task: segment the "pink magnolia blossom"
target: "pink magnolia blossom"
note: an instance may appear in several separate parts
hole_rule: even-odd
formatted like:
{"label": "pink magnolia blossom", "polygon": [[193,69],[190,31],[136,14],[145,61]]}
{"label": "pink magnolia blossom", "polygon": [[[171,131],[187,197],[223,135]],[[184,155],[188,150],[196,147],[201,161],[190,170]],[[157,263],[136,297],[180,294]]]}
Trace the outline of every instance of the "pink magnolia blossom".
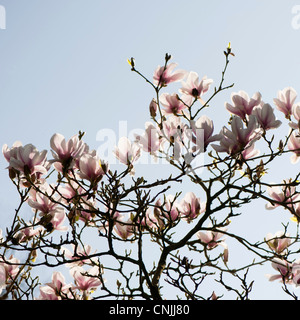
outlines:
{"label": "pink magnolia blossom", "polygon": [[40,289],[40,295],[39,300],[60,300],[69,296],[70,298],[70,294],[71,284],[66,284],[65,279],[65,278],[61,272],[54,272],[52,275],[52,280],[50,283],[46,283],[46,286],[41,286]]}
{"label": "pink magnolia blossom", "polygon": [[279,274],[271,275],[267,275],[269,281],[281,280],[281,282],[284,278],[285,282],[286,283],[291,283],[291,274],[292,266],[290,263],[283,259],[278,258],[274,258],[271,265],[278,273]]}
{"label": "pink magnolia blossom", "polygon": [[255,93],[251,99],[249,97],[247,93],[243,91],[239,91],[238,93],[232,93],[231,95],[231,99],[233,103],[233,105],[226,103],[225,104],[226,109],[231,113],[238,116],[242,119],[245,120],[247,114],[248,116],[251,114],[254,107],[259,105],[261,101],[261,94],[258,92]]}
{"label": "pink magnolia blossom", "polygon": [[160,97],[160,101],[164,109],[163,110],[165,114],[172,114],[176,115],[182,113],[183,110],[186,109],[187,106],[185,104],[183,99],[182,101],[176,93],[175,93],[171,95],[167,93],[163,93]]}
{"label": "pink magnolia blossom", "polygon": [[[80,245],[76,247],[76,253],[75,250],[75,245],[72,245],[72,253],[69,249],[65,248],[62,248],[63,254],[65,258],[71,260],[72,262],[67,264],[67,266],[71,268],[79,266],[83,266],[84,264],[95,263],[97,262],[97,257],[93,258],[89,256],[96,252],[97,251],[92,252],[92,247],[89,245],[85,245],[83,249]],[[87,257],[86,260],[82,258]]]}
{"label": "pink magnolia blossom", "polygon": [[198,99],[199,98],[209,90],[209,88],[213,81],[212,79],[207,79],[207,76],[204,76],[200,82],[199,77],[196,72],[190,72],[187,78],[186,82],[182,82],[182,88],[180,89],[181,93],[191,96]]}
{"label": "pink magnolia blossom", "polygon": [[168,219],[167,220],[172,222],[177,220],[179,218],[180,212],[180,205],[179,203],[173,195],[169,195],[165,197],[164,205],[164,209],[161,215]]}
{"label": "pink magnolia blossom", "polygon": [[122,163],[126,165],[128,165],[132,164],[139,159],[141,153],[141,149],[140,145],[136,142],[131,142],[127,137],[123,137],[119,139],[118,146],[115,148],[114,153],[118,160]]}
{"label": "pink magnolia blossom", "polygon": [[99,274],[99,269],[96,265],[90,269],[90,270],[86,271],[81,267],[76,267],[71,269],[70,272],[74,279],[76,285],[73,289],[78,289],[87,292],[97,289],[102,283],[100,279],[99,279],[97,275]]}
{"label": "pink magnolia blossom", "polygon": [[114,228],[115,232],[124,240],[128,239],[129,238],[134,234],[134,227],[131,218],[128,218],[126,221],[123,215],[119,215],[116,220]]}
{"label": "pink magnolia blossom", "polygon": [[46,214],[42,214],[41,213],[42,217],[40,220],[40,224],[44,226],[48,232],[52,232],[54,230],[65,231],[69,228],[67,226],[63,226],[63,224],[65,220],[66,215],[63,207],[56,207],[55,209]]}
{"label": "pink magnolia blossom", "polygon": [[279,231],[274,234],[268,233],[265,240],[266,240],[267,244],[270,248],[270,249],[279,254],[283,254],[291,243],[291,239],[289,238],[289,234],[285,234],[283,231]]}
{"label": "pink magnolia blossom", "polygon": [[51,151],[54,158],[52,161],[56,170],[60,171],[67,170],[71,168],[75,165],[75,160],[79,158],[88,151],[88,146],[80,139],[79,139],[78,135],[75,135],[67,141],[65,139],[63,135],[56,133],[51,137],[50,144],[52,149]]}
{"label": "pink magnolia blossom", "polygon": [[175,63],[171,63],[166,66],[158,66],[154,73],[153,78],[153,83],[158,86],[166,86],[170,83],[179,81],[183,80],[187,73],[186,71],[182,70],[172,71],[179,65]]}
{"label": "pink magnolia blossom", "polygon": [[100,181],[107,171],[108,167],[106,163],[101,162],[101,160],[95,155],[86,153],[80,157],[78,166],[79,168],[78,176],[82,179],[84,179],[88,180],[92,183],[96,184]]}
{"label": "pink magnolia blossom", "polygon": [[[266,209],[273,209],[279,206],[283,203],[286,204],[291,207],[293,202],[293,197],[295,196],[296,188],[292,186],[287,185],[282,185],[284,186],[272,186],[267,188],[267,191],[269,195],[272,199],[276,201],[277,202],[271,203],[267,203],[266,205]],[[288,183],[285,181],[283,181],[283,184],[284,184]]]}
{"label": "pink magnolia blossom", "polygon": [[136,141],[141,145],[143,150],[152,154],[154,154],[159,150],[161,141],[160,140],[159,132],[157,128],[150,122],[146,122],[145,125],[145,131],[144,135],[136,135]]}
{"label": "pink magnolia blossom", "polygon": [[161,145],[162,147],[166,145],[167,145],[167,147],[168,151],[171,144],[173,147],[173,151],[171,156],[173,160],[178,160],[181,155],[181,150],[183,146],[183,142],[185,138],[185,125],[181,122],[181,118],[177,117],[178,116],[170,115],[164,122],[163,120],[162,128],[159,132],[159,133],[161,137]]}
{"label": "pink magnolia blossom", "polygon": [[210,143],[219,139],[220,139],[220,135],[213,135],[214,128],[213,121],[203,114],[201,117],[199,117],[195,122],[194,120],[190,121],[191,130],[187,130],[188,135],[189,139],[196,145],[193,148],[193,152],[200,150],[205,152],[209,144]]}
{"label": "pink magnolia blossom", "polygon": [[24,146],[19,142],[17,142],[9,149],[7,145],[5,144],[2,149],[3,154],[5,158],[9,163],[8,168],[15,170],[25,175],[35,175],[39,179],[43,175],[47,173],[50,167],[49,163],[46,158],[47,156],[47,149],[40,152],[32,144],[28,144]]}
{"label": "pink magnolia blossom", "polygon": [[[205,232],[200,231],[196,234],[201,243],[203,244],[210,250],[220,245],[224,246],[224,240],[220,240],[224,235],[223,231],[224,232],[228,231],[227,230],[226,226],[221,228],[217,228],[214,230],[208,230]],[[226,248],[228,247],[226,246],[225,246]]]}
{"label": "pink magnolia blossom", "polygon": [[145,216],[141,218],[137,219],[137,221],[143,229],[144,228],[150,228],[156,230],[158,229],[158,221],[154,214],[154,211],[149,207],[146,211]]}
{"label": "pink magnolia blossom", "polygon": [[198,217],[199,214],[204,212],[206,204],[200,202],[200,198],[197,198],[195,194],[192,192],[187,192],[185,196],[181,201],[180,204],[180,208],[179,210],[182,217],[183,217],[189,222]]}
{"label": "pink magnolia blossom", "polygon": [[53,211],[49,213],[52,217],[51,222],[52,225],[54,230],[65,231],[69,228],[67,226],[63,226],[63,224],[65,220],[66,216],[63,208],[62,207],[58,207]]}
{"label": "pink magnolia blossom", "polygon": [[257,119],[260,126],[266,131],[270,129],[274,129],[279,127],[280,126],[282,122],[280,120],[276,120],[275,114],[274,113],[274,109],[269,105],[271,104],[265,104],[263,103],[253,108],[252,114],[256,116],[256,120]]}
{"label": "pink magnolia blossom", "polygon": [[300,137],[298,132],[294,130],[289,138],[288,143],[287,145],[289,150],[293,151],[293,153],[291,157],[290,156],[291,163],[295,164],[296,163],[299,161],[300,153]]}
{"label": "pink magnolia blossom", "polygon": [[[39,190],[35,189],[32,188],[29,193],[29,196],[27,201],[29,206],[36,210],[40,211],[45,214],[53,210],[59,205],[55,202],[60,200],[60,196],[54,193],[54,189],[52,189],[50,185],[46,182],[43,183],[43,184],[39,186]],[[51,201],[51,197],[53,200],[55,201]]]}
{"label": "pink magnolia blossom", "polygon": [[288,87],[284,89],[279,91],[278,90],[277,98],[272,99],[278,110],[284,113],[286,118],[289,119],[292,113],[292,109],[297,95],[296,91],[291,87]]}
{"label": "pink magnolia blossom", "polygon": [[6,281],[7,281],[16,277],[20,270],[19,265],[20,267],[20,260],[16,258],[11,255],[9,258],[4,260],[1,256],[0,259],[0,266],[1,266],[5,269],[6,275]]}
{"label": "pink magnolia blossom", "polygon": [[231,155],[235,155],[242,152],[244,159],[248,159],[257,155],[258,151],[254,149],[254,142],[261,138],[261,131],[254,115],[250,115],[247,127],[245,129],[244,124],[241,118],[234,115],[231,124],[232,132],[224,126],[219,136],[220,141],[220,145],[211,145],[217,152],[226,152]]}
{"label": "pink magnolia blossom", "polygon": [[26,242],[29,240],[30,240],[35,236],[41,233],[43,230],[42,226],[35,228],[32,226],[28,226],[19,231],[14,238],[17,243]]}

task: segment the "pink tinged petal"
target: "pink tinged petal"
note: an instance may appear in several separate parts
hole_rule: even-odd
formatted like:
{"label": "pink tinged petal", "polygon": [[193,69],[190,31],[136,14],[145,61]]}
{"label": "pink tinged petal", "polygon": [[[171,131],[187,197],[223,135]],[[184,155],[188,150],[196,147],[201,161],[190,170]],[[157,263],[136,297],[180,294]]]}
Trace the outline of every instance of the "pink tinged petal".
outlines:
{"label": "pink tinged petal", "polygon": [[274,98],[273,100],[278,110],[284,113],[286,118],[289,119],[292,112],[292,108],[294,103],[297,96],[297,95],[296,91],[292,88],[290,87],[288,87],[278,92],[277,98]]}

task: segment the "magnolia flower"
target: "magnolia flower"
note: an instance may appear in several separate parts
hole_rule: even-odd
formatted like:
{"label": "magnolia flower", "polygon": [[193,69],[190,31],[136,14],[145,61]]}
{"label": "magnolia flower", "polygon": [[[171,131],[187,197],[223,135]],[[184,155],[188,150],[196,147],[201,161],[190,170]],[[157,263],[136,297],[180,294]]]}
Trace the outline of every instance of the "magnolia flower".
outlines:
{"label": "magnolia flower", "polygon": [[35,175],[39,179],[41,175],[46,174],[50,168],[49,163],[46,158],[47,156],[47,149],[40,152],[32,144],[28,144],[24,146],[19,142],[15,142],[13,146],[9,149],[7,145],[5,144],[2,149],[3,154],[5,158],[9,163],[8,168],[16,171],[21,173],[25,175]]}
{"label": "magnolia flower", "polygon": [[124,164],[126,165],[130,165],[137,160],[140,156],[141,152],[141,148],[137,142],[130,143],[132,142],[126,137],[123,137],[119,139],[118,146],[115,148],[114,153],[119,161]]}
{"label": "magnolia flower", "polygon": [[51,151],[54,158],[53,162],[56,169],[61,172],[68,169],[72,168],[75,164],[74,160],[79,158],[88,151],[88,146],[80,139],[79,139],[78,135],[75,135],[67,141],[65,140],[64,136],[56,132],[51,138],[50,143],[52,149]]}
{"label": "magnolia flower", "polygon": [[166,196],[164,204],[164,209],[162,212],[162,216],[166,218],[167,218],[168,221],[172,222],[176,221],[179,217],[179,214],[180,206],[178,202],[173,195],[170,195]]}
{"label": "magnolia flower", "polygon": [[120,216],[120,214],[116,220],[114,228],[115,232],[124,240],[125,240],[130,237],[134,234],[134,228],[132,220],[129,217],[125,222],[124,216]]}
{"label": "magnolia flower", "polygon": [[283,253],[288,247],[291,243],[291,239],[289,238],[289,234],[285,234],[283,231],[279,231],[275,233],[275,235],[268,233],[265,240],[266,240],[267,244],[270,248],[270,249],[279,254],[283,254]]}
{"label": "magnolia flower", "polygon": [[190,121],[191,130],[186,130],[188,137],[195,145],[193,148],[193,152],[196,152],[198,150],[203,151],[205,152],[207,148],[208,144],[219,139],[220,139],[220,135],[213,135],[214,128],[213,121],[207,117],[208,116],[203,115],[195,121],[193,120]]}
{"label": "magnolia flower", "polygon": [[102,163],[100,159],[95,155],[90,154],[86,153],[86,154],[82,155],[79,160],[79,166],[78,164],[79,170],[78,175],[81,179],[85,179],[91,181],[89,182],[94,183],[96,184],[100,181],[107,170],[107,165],[106,163]]}
{"label": "magnolia flower", "polygon": [[274,275],[267,275],[269,281],[280,280],[282,281],[284,278],[285,283],[290,283],[291,281],[290,279],[291,275],[292,265],[288,262],[285,260],[277,258],[274,258],[271,265],[272,265],[273,268],[278,271],[278,274]]}
{"label": "magnolia flower", "polygon": [[46,214],[42,215],[42,217],[40,220],[40,224],[45,227],[48,232],[52,232],[54,230],[65,231],[69,228],[67,226],[63,226],[64,221],[65,219],[65,215],[64,208],[62,207],[56,207],[55,209]]}
{"label": "magnolia flower", "polygon": [[226,152],[231,155],[235,155],[240,152],[243,154],[244,159],[248,159],[258,154],[258,150],[254,150],[254,142],[258,140],[261,136],[261,129],[260,131],[255,115],[250,115],[247,127],[245,129],[242,119],[236,116],[234,116],[231,123],[232,131],[231,131],[224,126],[219,136],[220,141],[220,145],[211,145],[217,152]]}
{"label": "magnolia flower", "polygon": [[204,234],[204,232],[199,231],[196,235],[202,244],[204,244],[209,250],[214,248],[218,246],[218,245],[222,245],[226,250],[227,248],[226,244],[224,247],[224,240],[219,241],[223,236],[227,229],[228,228],[225,227],[221,228],[217,228],[214,230],[207,230]]}
{"label": "magnolia flower", "polygon": [[183,80],[187,73],[186,71],[182,70],[173,71],[177,66],[179,64],[174,63],[170,63],[170,64],[165,67],[166,66],[158,66],[154,73],[153,78],[153,83],[158,86],[158,85],[163,86],[167,86],[169,83]]}
{"label": "magnolia flower", "polygon": [[181,93],[191,96],[198,99],[199,98],[205,93],[207,92],[210,86],[213,81],[212,79],[207,79],[207,76],[204,76],[201,81],[199,81],[199,77],[197,73],[195,72],[190,72],[187,78],[186,82],[182,82],[182,87],[180,90]]}
{"label": "magnolia flower", "polygon": [[11,255],[9,258],[4,260],[1,256],[0,259],[0,267],[4,268],[6,281],[10,279],[12,279],[16,277],[16,276],[19,272],[20,268],[19,269],[20,261],[20,260],[16,258]]}
{"label": "magnolia flower", "polygon": [[289,138],[288,143],[287,145],[289,150],[293,151],[293,153],[291,157],[290,156],[291,163],[295,164],[296,163],[299,161],[300,153],[300,137],[298,133],[299,132],[293,131]]}
{"label": "magnolia flower", "polygon": [[284,113],[286,118],[289,119],[290,119],[292,112],[293,105],[297,96],[297,94],[295,90],[291,87],[288,87],[278,92],[277,98],[274,98],[273,100],[278,110]]}
{"label": "magnolia flower", "polygon": [[69,296],[70,294],[71,284],[66,284],[65,279],[65,278],[61,272],[54,272],[52,275],[52,282],[50,283],[46,283],[46,286],[41,286],[40,289],[40,295],[39,300],[61,300],[61,299]]}
{"label": "magnolia flower", "polygon": [[[67,266],[71,268],[78,266],[82,266],[85,264],[92,263],[96,263],[98,258],[94,257],[94,258],[89,257],[92,253],[93,255],[92,249],[90,245],[85,245],[83,249],[80,245],[76,247],[72,244],[72,253],[69,249],[65,248],[62,248],[63,254],[65,258],[70,260],[73,261],[74,259],[74,262],[68,263]],[[83,257],[87,257],[87,259],[82,259]],[[75,247],[76,248],[76,253],[75,251]],[[96,252],[95,250],[94,253]]]}
{"label": "magnolia flower", "polygon": [[99,272],[99,267],[95,266],[90,269],[90,270],[86,271],[81,267],[77,267],[70,269],[70,273],[74,279],[76,286],[74,289],[78,289],[87,292],[97,289],[102,283],[98,276]]}
{"label": "magnolia flower", "polygon": [[14,238],[14,241],[18,243],[25,242],[26,242],[31,239],[36,235],[40,234],[41,233],[43,229],[42,226],[35,228],[32,226],[28,226],[19,231]]}
{"label": "magnolia flower", "polygon": [[[267,191],[269,195],[272,199],[276,201],[277,202],[271,203],[267,203],[266,205],[266,209],[273,209],[277,207],[282,203],[286,204],[290,206],[292,205],[292,200],[295,194],[296,190],[296,188],[287,184],[288,185],[280,186],[282,187],[276,186],[272,186],[267,188]],[[286,184],[286,181],[283,181],[283,184]]]}
{"label": "magnolia flower", "polygon": [[159,150],[160,146],[160,139],[159,135],[158,130],[151,122],[146,122],[145,127],[145,132],[143,136],[137,135],[136,136],[136,141],[141,145],[143,150],[152,154],[156,154],[154,153]]}
{"label": "magnolia flower", "polygon": [[[59,201],[61,197],[56,195],[58,194],[54,194],[54,189],[52,189],[50,185],[46,182],[45,182],[41,185],[40,185],[38,190],[36,189],[31,189],[29,193],[29,196],[27,201],[29,206],[36,210],[40,211],[45,214],[50,212],[51,211],[52,211],[58,206],[57,201]],[[51,198],[54,200],[56,201],[52,201]]]}
{"label": "magnolia flower", "polygon": [[200,198],[197,198],[195,194],[192,192],[188,192],[182,200],[181,199],[180,206],[180,213],[182,217],[186,217],[184,218],[189,222],[197,217],[199,214],[204,212],[206,204],[204,203],[200,203]]}
{"label": "magnolia flower", "polygon": [[255,93],[251,99],[249,97],[247,93],[243,91],[239,91],[238,93],[232,93],[231,95],[231,99],[233,103],[233,105],[226,103],[225,104],[226,109],[231,113],[238,116],[242,119],[244,120],[246,119],[246,115],[250,115],[251,114],[254,107],[259,105],[261,101],[261,95],[259,92]]}
{"label": "magnolia flower", "polygon": [[176,93],[175,93],[171,95],[167,93],[163,93],[160,97],[160,101],[162,105],[164,108],[163,110],[165,114],[172,114],[176,115],[182,112],[186,107],[186,106],[183,99],[182,101]]}
{"label": "magnolia flower", "polygon": [[280,126],[282,122],[280,120],[276,120],[274,112],[274,109],[268,104],[261,104],[253,108],[252,114],[255,115],[258,122],[262,128],[266,131],[270,129],[274,129],[279,127]]}

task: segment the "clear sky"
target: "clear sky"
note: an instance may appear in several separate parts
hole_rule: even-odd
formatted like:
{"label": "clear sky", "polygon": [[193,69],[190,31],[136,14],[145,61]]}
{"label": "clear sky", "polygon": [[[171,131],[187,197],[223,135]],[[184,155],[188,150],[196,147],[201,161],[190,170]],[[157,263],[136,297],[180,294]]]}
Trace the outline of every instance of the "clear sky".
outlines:
{"label": "clear sky", "polygon": [[[10,146],[17,140],[33,144],[39,149],[49,149],[49,140],[54,133],[58,132],[69,138],[80,130],[86,132],[85,141],[93,148],[97,149],[101,142],[96,139],[98,130],[111,129],[118,135],[119,121],[127,121],[128,131],[143,128],[145,121],[149,121],[148,108],[154,92],[141,78],[131,72],[126,60],[133,56],[139,69],[150,78],[158,64],[163,64],[165,53],[170,53],[181,69],[197,71],[201,76],[206,75],[218,83],[224,62],[223,51],[230,40],[235,56],[231,60],[226,79],[227,84],[235,83],[233,90],[224,92],[215,100],[214,109],[208,111],[208,115],[214,120],[217,132],[224,124],[224,119],[228,119],[228,113],[224,107],[224,102],[229,100],[231,91],[245,90],[250,96],[257,91],[261,92],[264,101],[271,103],[279,90],[291,85],[300,93],[300,29],[292,23],[296,15],[292,11],[300,2],[287,0],[283,1],[253,0],[249,1],[155,0],[150,1],[124,0],[0,0],[6,11],[6,29],[0,30],[0,146],[6,143]],[[5,170],[7,163],[0,156],[0,176],[1,182],[0,205],[0,227],[8,224],[16,206],[17,196]],[[274,233],[280,229],[279,216],[283,217],[284,213],[265,213],[262,203],[260,207],[247,208],[248,219],[242,220],[248,227],[249,233],[255,227],[257,232],[266,230],[265,224],[270,223],[270,232]],[[261,289],[257,294],[258,298],[280,298],[280,285],[270,283],[261,275]],[[262,221],[250,216],[257,208],[261,209]],[[271,292],[271,296],[265,296],[264,287]],[[291,169],[298,170],[299,164]],[[273,273],[271,266],[267,271]],[[281,166],[279,172],[284,173]]]}

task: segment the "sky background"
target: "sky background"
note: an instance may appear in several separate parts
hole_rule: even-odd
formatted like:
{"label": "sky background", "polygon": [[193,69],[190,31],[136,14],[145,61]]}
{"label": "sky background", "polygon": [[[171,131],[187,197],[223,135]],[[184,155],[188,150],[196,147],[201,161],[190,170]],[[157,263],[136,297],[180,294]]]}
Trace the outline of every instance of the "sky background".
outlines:
{"label": "sky background", "polygon": [[[86,132],[85,141],[95,150],[102,144],[96,139],[99,130],[108,129],[119,135],[119,121],[127,121],[128,131],[144,128],[144,123],[149,120],[148,107],[154,93],[151,87],[135,74],[131,72],[126,60],[131,57],[135,57],[137,68],[150,79],[156,67],[163,64],[165,54],[169,53],[182,69],[196,71],[201,77],[206,75],[218,84],[224,64],[223,51],[230,41],[235,55],[231,60],[226,78],[226,84],[235,83],[234,89],[222,92],[214,101],[212,108],[205,113],[213,119],[217,133],[228,120],[228,114],[223,103],[230,100],[231,91],[245,90],[251,96],[257,91],[261,92],[264,101],[272,104],[279,90],[291,85],[300,92],[300,29],[293,27],[292,21],[296,18],[292,10],[300,1],[236,1],[154,0],[150,1],[54,0],[1,0],[0,4],[6,8],[6,29],[0,31],[0,145],[6,144],[10,146],[18,139],[24,144],[33,143],[39,150],[48,149],[51,136],[55,133],[61,133],[68,139],[80,130]],[[238,227],[253,234],[265,235],[267,231],[274,233],[281,229],[280,221],[287,222],[290,218],[282,211],[265,212],[263,202],[248,207]],[[0,195],[0,227],[9,224],[18,199],[17,194],[7,175],[5,159],[0,157],[1,190]],[[287,298],[281,293],[280,284],[269,283],[263,273],[274,273],[270,266],[259,273],[256,294],[257,299]],[[275,167],[269,181],[283,178],[298,171],[300,164],[292,166],[286,159]],[[150,168],[159,176],[166,172],[164,167],[157,166]],[[143,175],[149,172],[147,167],[141,165],[139,173]],[[285,124],[281,134],[286,134],[288,129]],[[278,118],[284,121],[282,115],[277,113]]]}

